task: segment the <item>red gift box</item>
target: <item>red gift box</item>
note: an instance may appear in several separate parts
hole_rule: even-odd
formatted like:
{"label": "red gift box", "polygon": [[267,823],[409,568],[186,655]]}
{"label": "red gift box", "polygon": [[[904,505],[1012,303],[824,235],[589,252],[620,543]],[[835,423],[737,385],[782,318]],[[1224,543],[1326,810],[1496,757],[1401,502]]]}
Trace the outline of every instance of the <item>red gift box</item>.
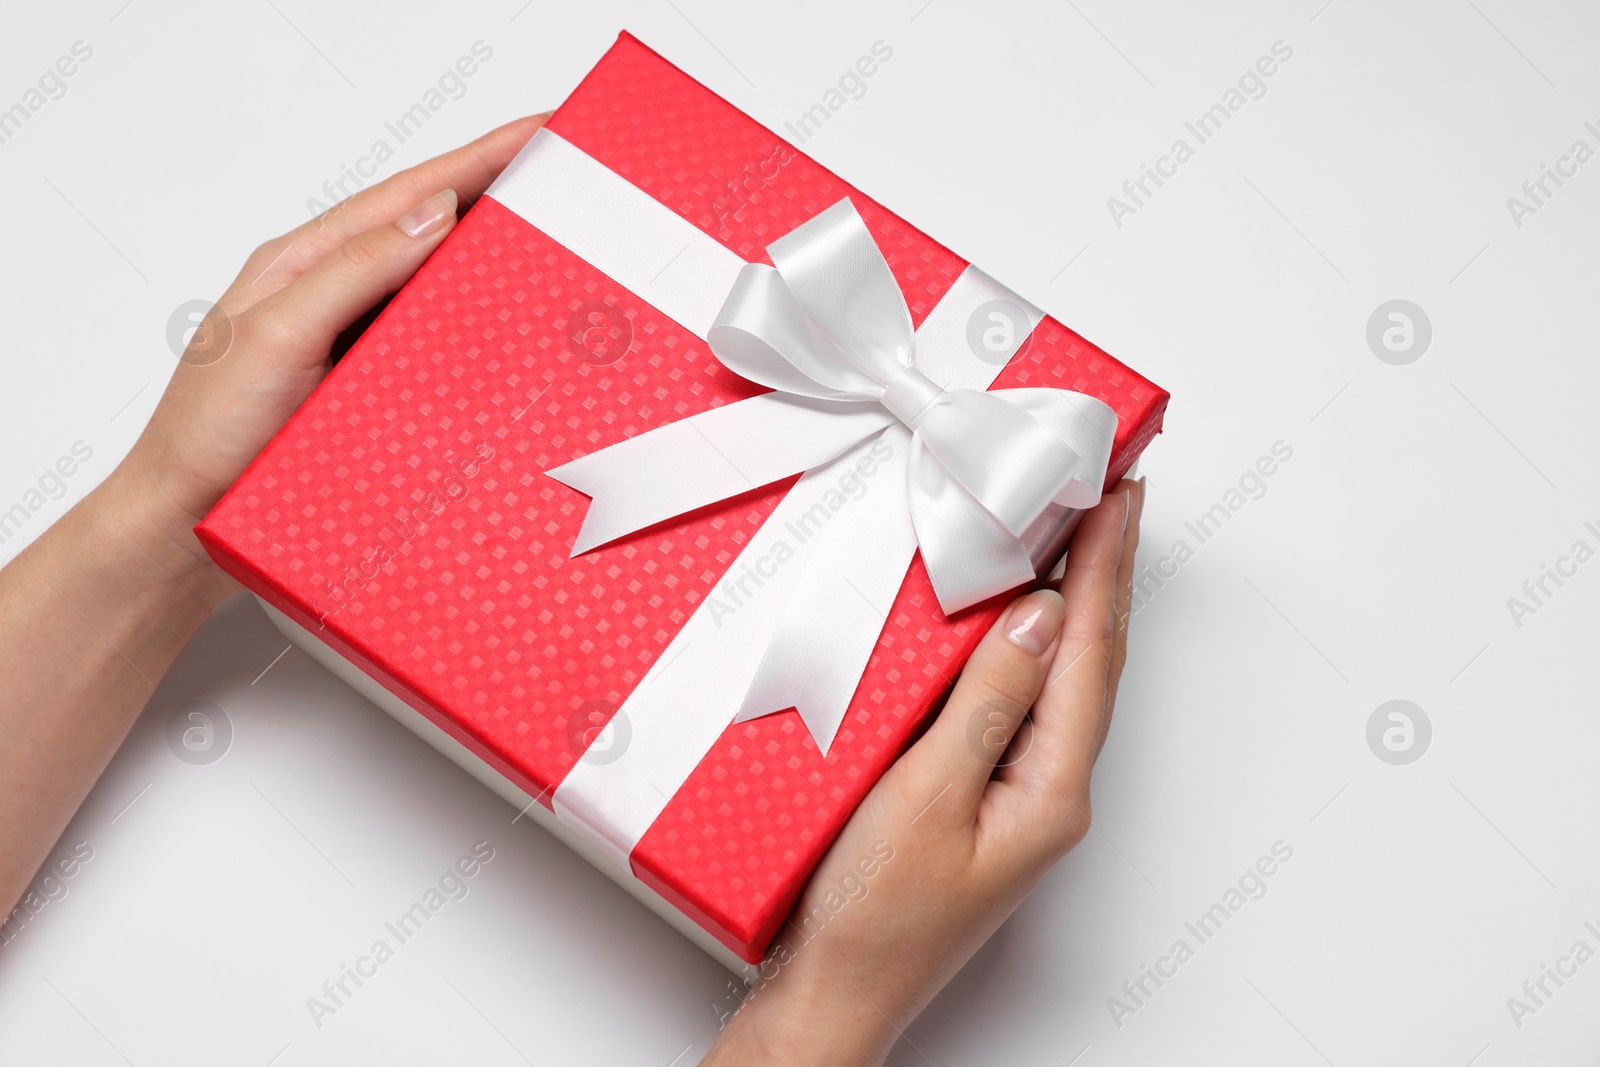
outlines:
{"label": "red gift box", "polygon": [[[793,710],[726,725],[619,864],[556,812],[555,795],[581,760],[606,761],[596,739],[694,613],[716,594],[737,558],[795,482],[788,478],[569,558],[590,501],[546,472],[629,437],[766,392],[720,364],[691,320],[726,294],[699,291],[716,272],[675,258],[654,277],[614,277],[574,250],[586,209],[547,184],[529,201],[527,151],[476,205],[196,530],[210,555],[272,608],[275,620],[306,649],[601,866],[654,909],[730,965],[759,962],[810,873],[867,791],[916,734],[1006,600],[1001,597],[946,618],[919,556],[906,574],[838,733],[824,754]],[[968,274],[968,264],[814,162],[625,33],[535,138],[558,141],[661,216],[655,228],[693,227],[692,245],[745,262],[767,262],[766,246],[846,197],[862,216],[919,325]],[[1052,319],[1042,318],[994,380],[994,386],[1068,389],[1104,400],[1118,415],[1107,485],[1123,475],[1160,427],[1168,394]]]}

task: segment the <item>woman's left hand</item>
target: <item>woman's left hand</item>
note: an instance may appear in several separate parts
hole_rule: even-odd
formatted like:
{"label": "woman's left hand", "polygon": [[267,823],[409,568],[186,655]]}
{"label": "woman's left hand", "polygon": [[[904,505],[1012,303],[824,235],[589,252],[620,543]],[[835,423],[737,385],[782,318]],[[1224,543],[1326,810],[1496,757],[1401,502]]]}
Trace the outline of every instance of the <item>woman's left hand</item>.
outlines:
{"label": "woman's left hand", "polygon": [[543,123],[545,115],[516,120],[463,147],[414,167],[360,192],[299,227],[258,247],[196,332],[143,434],[110,480],[137,487],[128,495],[156,504],[149,516],[162,544],[177,548],[231,590],[210,564],[190,532],[328,372],[330,351],[341,333],[408,280],[455,226],[458,209],[474,201]]}
{"label": "woman's left hand", "polygon": [[538,115],[511,123],[456,151],[421,164],[351,197],[328,212],[257,249],[197,332],[139,440],[113,473],[0,571],[0,757],[0,915],[10,909],[115,751],[178,651],[215,605],[238,587],[209,559],[191,530],[324,377],[336,338],[412,275],[455,225],[458,207],[481,194],[544,120]]}

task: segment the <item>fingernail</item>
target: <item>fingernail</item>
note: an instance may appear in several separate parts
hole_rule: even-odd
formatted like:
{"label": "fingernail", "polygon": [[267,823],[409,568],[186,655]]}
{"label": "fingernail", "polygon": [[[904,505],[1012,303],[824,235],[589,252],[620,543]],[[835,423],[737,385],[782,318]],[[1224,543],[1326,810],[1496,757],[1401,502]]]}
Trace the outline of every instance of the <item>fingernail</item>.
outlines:
{"label": "fingernail", "polygon": [[1120,491],[1123,501],[1123,512],[1121,526],[1121,531],[1125,534],[1133,506],[1133,498],[1132,487]]}
{"label": "fingernail", "polygon": [[1003,628],[1007,639],[1031,656],[1041,656],[1051,645],[1059,634],[1064,616],[1064,600],[1055,590],[1046,589],[1033,592],[1011,605]]}
{"label": "fingernail", "polygon": [[1137,517],[1141,519],[1146,500],[1147,481],[1146,477],[1142,476],[1137,480],[1138,494],[1138,500]]}
{"label": "fingernail", "polygon": [[458,199],[454,189],[445,189],[424,201],[400,219],[395,225],[410,238],[421,238],[436,232],[443,226],[446,220],[454,217]]}

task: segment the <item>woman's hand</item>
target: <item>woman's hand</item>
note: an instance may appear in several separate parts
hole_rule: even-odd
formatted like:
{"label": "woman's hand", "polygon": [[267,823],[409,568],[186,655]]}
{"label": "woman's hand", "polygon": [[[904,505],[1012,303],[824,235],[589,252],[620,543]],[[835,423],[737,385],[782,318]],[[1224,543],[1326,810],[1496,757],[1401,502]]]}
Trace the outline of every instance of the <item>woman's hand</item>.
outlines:
{"label": "woman's hand", "polygon": [[191,530],[323,378],[336,337],[409,278],[454,226],[459,204],[477,198],[544,121],[537,116],[511,123],[466,146],[375,185],[255,252],[192,341],[146,429],[122,464],[97,488],[0,571],[0,788],[0,915],[10,909],[106,765],[183,644],[215,605],[237,587],[206,556]]}
{"label": "woman's hand", "polygon": [[1013,603],[976,650],[944,708],[926,733],[874,787],[819,866],[763,966],[756,988],[726,1028],[705,1064],[878,1065],[900,1033],[1012,912],[1047,870],[1079,841],[1090,827],[1090,773],[1106,736],[1125,655],[1133,564],[1145,489],[1142,482],[1124,481],[1084,518],[1073,537],[1061,591],[1038,590]]}
{"label": "woman's hand", "polygon": [[455,226],[458,208],[476,199],[545,120],[543,114],[512,122],[461,148],[403,172],[344,201],[317,218],[258,247],[195,334],[143,434],[111,480],[136,486],[126,496],[152,502],[151,521],[162,542],[214,575],[222,594],[233,589],[211,565],[190,531],[323,378],[337,337],[409,278]]}

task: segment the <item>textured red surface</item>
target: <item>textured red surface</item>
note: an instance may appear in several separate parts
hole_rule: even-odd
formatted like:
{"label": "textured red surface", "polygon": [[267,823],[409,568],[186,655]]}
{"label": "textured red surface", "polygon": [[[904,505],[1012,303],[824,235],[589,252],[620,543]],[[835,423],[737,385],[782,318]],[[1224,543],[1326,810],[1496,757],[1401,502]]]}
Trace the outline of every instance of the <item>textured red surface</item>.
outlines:
{"label": "textured red surface", "polygon": [[[619,706],[792,483],[783,482],[571,560],[567,557],[588,501],[542,472],[636,433],[762,391],[722,368],[702,342],[490,198],[483,198],[196,531],[218,563],[545,803],[581,753],[572,732],[603,721]],[[745,959],[758,961],[813,867],[871,785],[904,747],[1001,607],[998,602],[943,619],[919,560],[912,565],[845,722],[825,759],[792,711],[729,727],[633,853],[635,873]],[[749,260],[765,260],[763,246],[847,194],[870,225],[919,323],[967,264],[841,181],[625,34],[550,121],[550,128]],[[1121,418],[1111,477],[1122,474],[1160,426],[1166,393],[1049,318],[994,385],[1073,388],[1110,402]],[[615,362],[602,362],[568,336],[598,302],[627,319],[634,342]]]}

